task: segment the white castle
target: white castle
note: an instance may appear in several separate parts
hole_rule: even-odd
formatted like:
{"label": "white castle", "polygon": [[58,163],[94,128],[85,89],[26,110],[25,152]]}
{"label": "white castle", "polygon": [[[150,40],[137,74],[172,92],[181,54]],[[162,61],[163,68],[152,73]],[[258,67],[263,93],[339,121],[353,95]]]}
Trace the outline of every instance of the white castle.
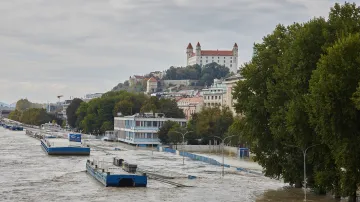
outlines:
{"label": "white castle", "polygon": [[191,43],[189,43],[186,50],[187,58],[187,65],[192,65],[197,64],[201,66],[214,62],[218,63],[219,65],[223,65],[229,68],[231,73],[232,72],[237,73],[238,67],[238,47],[236,43],[234,45],[232,50],[201,50],[201,47],[199,42],[198,41],[195,52],[193,50]]}

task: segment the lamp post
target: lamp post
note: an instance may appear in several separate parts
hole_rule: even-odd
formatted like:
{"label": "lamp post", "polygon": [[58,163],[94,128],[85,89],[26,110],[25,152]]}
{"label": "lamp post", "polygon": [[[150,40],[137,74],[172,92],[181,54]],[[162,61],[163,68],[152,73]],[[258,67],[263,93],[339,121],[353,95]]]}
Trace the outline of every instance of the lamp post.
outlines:
{"label": "lamp post", "polygon": [[213,136],[220,139],[221,141],[222,139],[222,175],[224,178],[224,143],[226,139],[234,136],[235,135],[229,136],[228,136],[224,138],[219,137],[217,136]]}
{"label": "lamp post", "polygon": [[286,146],[297,148],[301,150],[303,154],[303,159],[304,175],[304,201],[307,201],[307,194],[306,190],[307,186],[306,167],[306,156],[308,149],[309,149],[316,146],[320,145],[322,144],[316,144],[305,148],[293,145],[288,145]]}
{"label": "lamp post", "polygon": [[176,131],[172,131],[174,132],[182,135],[183,140],[182,144],[182,148],[183,156],[182,154],[183,158],[183,166],[184,164],[184,141],[185,143],[184,139],[186,134],[194,131],[188,131],[184,133],[183,133]]}

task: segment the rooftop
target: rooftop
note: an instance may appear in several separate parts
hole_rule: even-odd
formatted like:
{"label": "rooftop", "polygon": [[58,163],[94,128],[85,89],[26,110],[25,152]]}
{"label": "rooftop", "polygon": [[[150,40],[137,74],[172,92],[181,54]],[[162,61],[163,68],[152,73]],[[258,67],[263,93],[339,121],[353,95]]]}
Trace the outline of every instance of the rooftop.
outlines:
{"label": "rooftop", "polygon": [[155,77],[150,77],[152,78],[148,79],[149,82],[157,82],[157,79],[153,78]]}
{"label": "rooftop", "polygon": [[203,97],[193,97],[189,98],[182,98],[176,101],[179,103],[180,102],[197,103],[203,102]]}

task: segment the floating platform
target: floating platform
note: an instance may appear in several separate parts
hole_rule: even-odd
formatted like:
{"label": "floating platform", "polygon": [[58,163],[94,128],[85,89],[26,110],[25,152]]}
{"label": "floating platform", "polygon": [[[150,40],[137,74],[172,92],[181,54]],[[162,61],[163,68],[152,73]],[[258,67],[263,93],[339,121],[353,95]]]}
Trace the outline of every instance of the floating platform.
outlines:
{"label": "floating platform", "polygon": [[90,149],[89,147],[85,147],[80,144],[71,144],[69,140],[65,139],[55,138],[44,138],[46,139],[41,139],[41,146],[48,155],[90,155]]}
{"label": "floating platform", "polygon": [[[111,165],[105,169],[105,165],[102,169],[96,162],[88,160],[87,159],[86,167],[86,171],[96,179],[100,182],[107,187],[146,187],[147,185],[147,177],[145,173],[140,175],[135,174],[135,172],[127,172],[121,167]],[[132,166],[130,171],[134,171]]]}

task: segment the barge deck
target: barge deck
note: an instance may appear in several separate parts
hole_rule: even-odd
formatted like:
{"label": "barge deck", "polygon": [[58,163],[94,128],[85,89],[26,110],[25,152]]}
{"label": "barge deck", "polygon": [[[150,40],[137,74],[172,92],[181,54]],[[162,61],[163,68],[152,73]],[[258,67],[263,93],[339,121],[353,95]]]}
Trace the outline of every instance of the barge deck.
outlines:
{"label": "barge deck", "polygon": [[97,162],[93,161],[87,160],[86,167],[86,171],[97,180],[107,187],[146,187],[147,185],[147,178],[146,174],[138,175],[133,173],[127,172],[121,167],[114,166],[106,167],[100,167]]}

